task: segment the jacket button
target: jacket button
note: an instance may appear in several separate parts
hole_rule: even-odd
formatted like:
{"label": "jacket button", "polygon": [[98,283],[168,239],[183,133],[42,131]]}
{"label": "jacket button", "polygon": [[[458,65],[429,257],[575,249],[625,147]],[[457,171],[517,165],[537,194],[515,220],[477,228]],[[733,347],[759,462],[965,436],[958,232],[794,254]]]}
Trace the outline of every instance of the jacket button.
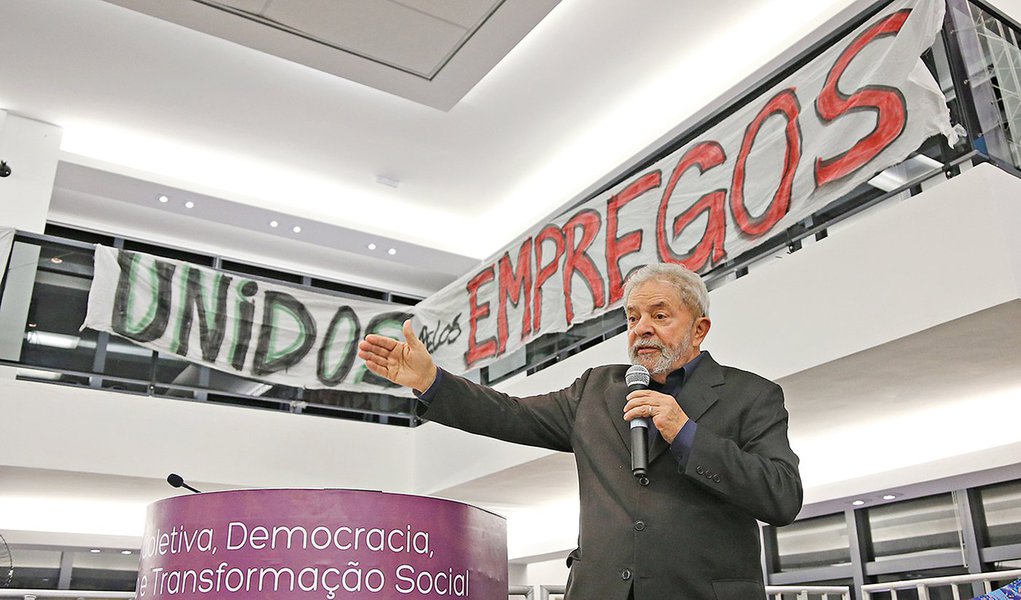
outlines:
{"label": "jacket button", "polygon": [[646,527],[645,521],[639,520],[634,523],[634,529],[637,531],[643,531]]}
{"label": "jacket button", "polygon": [[650,480],[646,477],[643,477],[639,478],[638,482],[640,486],[646,487],[650,485]]}
{"label": "jacket button", "polygon": [[721,479],[719,475],[717,474],[713,477],[713,481],[717,483],[720,483]]}
{"label": "jacket button", "polygon": [[704,474],[707,479],[712,479],[714,475],[712,472],[708,471],[707,470]]}
{"label": "jacket button", "polygon": [[620,575],[621,579],[626,581],[631,579],[632,574],[630,570],[631,569],[626,568],[621,571]]}
{"label": "jacket button", "polygon": [[704,468],[700,465],[699,465],[697,466],[696,467],[696,473],[700,475],[703,475],[705,471],[704,472]]}

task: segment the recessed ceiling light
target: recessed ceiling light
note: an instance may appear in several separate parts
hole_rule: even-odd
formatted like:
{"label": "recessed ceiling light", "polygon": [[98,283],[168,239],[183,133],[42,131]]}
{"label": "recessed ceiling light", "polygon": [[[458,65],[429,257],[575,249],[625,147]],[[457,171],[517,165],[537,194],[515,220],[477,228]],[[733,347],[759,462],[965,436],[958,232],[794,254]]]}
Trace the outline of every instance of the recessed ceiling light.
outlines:
{"label": "recessed ceiling light", "polygon": [[269,222],[269,226],[273,228],[277,228],[279,225],[278,221],[274,220],[273,220]]}
{"label": "recessed ceiling light", "polygon": [[394,248],[389,248],[387,252],[388,252],[389,255],[395,255],[397,252],[398,251]]}
{"label": "recessed ceiling light", "polygon": [[367,246],[370,251],[374,251],[377,247],[375,243],[369,243],[368,246]]}
{"label": "recessed ceiling light", "polygon": [[185,203],[185,207],[189,209],[193,208],[195,206],[194,202],[190,201],[188,201]]}
{"label": "recessed ceiling light", "polygon": [[92,549],[91,548],[90,553],[99,553],[102,551],[99,549]]}
{"label": "recessed ceiling light", "polygon": [[885,500],[892,500],[896,498],[897,496],[894,494],[887,494],[883,496],[884,501]]}
{"label": "recessed ceiling light", "polygon": [[851,505],[857,506],[861,506],[865,504],[867,502],[864,500],[859,499],[852,501]]}
{"label": "recessed ceiling light", "polygon": [[300,233],[302,230],[301,226],[295,225],[296,226],[292,227],[292,231],[295,233]]}
{"label": "recessed ceiling light", "polygon": [[62,264],[63,261],[62,258],[55,256],[50,259],[50,262],[54,264]]}
{"label": "recessed ceiling light", "polygon": [[122,550],[121,553],[123,555],[131,555],[133,551],[129,550]]}
{"label": "recessed ceiling light", "polygon": [[162,194],[158,196],[158,201],[161,203],[166,203],[169,201],[169,197],[164,194]]}

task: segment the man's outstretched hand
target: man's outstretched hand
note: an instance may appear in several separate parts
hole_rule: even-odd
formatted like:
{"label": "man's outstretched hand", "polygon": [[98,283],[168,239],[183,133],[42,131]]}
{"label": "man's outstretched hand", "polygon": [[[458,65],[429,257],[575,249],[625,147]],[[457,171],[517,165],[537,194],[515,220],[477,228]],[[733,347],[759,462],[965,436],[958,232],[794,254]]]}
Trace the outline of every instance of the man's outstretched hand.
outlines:
{"label": "man's outstretched hand", "polygon": [[406,319],[403,326],[404,343],[394,339],[374,334],[367,335],[358,345],[358,356],[365,361],[367,368],[374,373],[400,385],[409,387],[420,392],[427,390],[435,380],[437,369],[428,351],[412,330],[411,321]]}

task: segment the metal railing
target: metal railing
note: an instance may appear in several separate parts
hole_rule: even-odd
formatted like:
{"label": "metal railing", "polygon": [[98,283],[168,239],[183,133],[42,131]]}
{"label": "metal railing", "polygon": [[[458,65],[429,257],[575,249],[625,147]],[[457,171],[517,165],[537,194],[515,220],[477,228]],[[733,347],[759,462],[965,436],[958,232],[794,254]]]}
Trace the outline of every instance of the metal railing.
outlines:
{"label": "metal railing", "polygon": [[1021,570],[1011,570],[983,573],[912,580],[874,584],[867,584],[862,586],[863,600],[873,599],[873,594],[884,593],[890,593],[891,600],[898,600],[898,591],[905,591],[910,590],[916,593],[918,600],[930,600],[930,592],[937,589],[950,588],[954,600],[961,600],[974,597],[967,591],[963,597],[957,586],[978,583],[982,584],[985,593],[992,592],[992,581],[1013,580],[1021,578]]}
{"label": "metal railing", "polygon": [[[766,600],[783,600],[787,599],[800,600],[851,600],[850,588],[843,586],[766,586]],[[565,585],[543,585],[539,587],[540,600],[560,600],[565,592]],[[520,596],[530,600],[534,597],[534,591],[532,586],[510,586],[508,595],[516,597]]]}
{"label": "metal railing", "polygon": [[834,600],[838,598],[841,600],[851,600],[851,592],[849,587],[845,586],[766,586],[766,594],[768,600],[786,600],[789,598],[796,600]]}

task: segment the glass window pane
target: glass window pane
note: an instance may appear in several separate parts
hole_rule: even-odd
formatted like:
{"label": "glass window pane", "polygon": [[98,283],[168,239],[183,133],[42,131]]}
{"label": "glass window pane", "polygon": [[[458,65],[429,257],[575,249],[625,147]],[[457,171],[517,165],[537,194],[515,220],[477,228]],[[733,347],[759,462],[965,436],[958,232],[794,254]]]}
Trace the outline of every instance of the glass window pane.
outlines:
{"label": "glass window pane", "polygon": [[105,368],[102,373],[116,377],[143,382],[148,382],[152,379],[153,359],[153,351],[114,335],[110,335],[106,350]]}
{"label": "glass window pane", "polygon": [[985,515],[986,533],[989,544],[993,546],[1021,543],[1021,481],[1016,481],[990,486],[980,490],[981,504]]}
{"label": "glass window pane", "polygon": [[123,551],[130,553],[124,554],[115,550],[107,550],[97,553],[80,551],[74,553],[70,586],[72,590],[133,591],[135,587],[139,562],[139,556],[137,551]]}
{"label": "glass window pane", "polygon": [[24,340],[21,353],[21,362],[25,365],[71,371],[92,372],[98,334],[92,330],[79,331],[85,317],[92,272],[92,252],[54,245],[40,247],[30,305],[24,329]]}
{"label": "glass window pane", "polygon": [[802,520],[776,530],[777,544],[781,572],[809,568],[850,564],[850,554],[847,524],[844,515],[839,514]]}
{"label": "glass window pane", "polygon": [[872,508],[866,512],[871,533],[873,558],[878,561],[891,558],[916,557],[948,549],[957,549],[961,548],[960,526],[952,495],[948,493],[914,500],[909,500]]}
{"label": "glass window pane", "polygon": [[15,545],[11,547],[11,556],[14,569],[12,581],[8,587],[14,589],[56,589],[58,584],[61,558],[61,552],[57,550],[42,550],[23,548]]}

